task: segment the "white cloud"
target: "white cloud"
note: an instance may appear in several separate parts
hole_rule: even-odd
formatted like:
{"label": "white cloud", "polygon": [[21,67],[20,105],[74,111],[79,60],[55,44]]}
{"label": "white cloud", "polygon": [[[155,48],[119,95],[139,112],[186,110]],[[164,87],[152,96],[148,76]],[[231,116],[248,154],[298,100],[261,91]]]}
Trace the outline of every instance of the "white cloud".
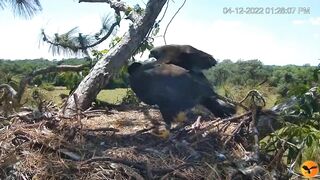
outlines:
{"label": "white cloud", "polygon": [[79,27],[79,32],[85,33],[96,33],[100,29],[101,23],[101,17],[96,14],[92,15],[82,16],[77,19],[72,21],[67,19],[63,20],[55,18],[56,19],[49,18],[45,16],[37,16],[30,20],[18,19],[13,20],[6,23],[6,25],[1,27],[0,32],[0,39],[3,41],[0,44],[1,53],[0,55],[0,59],[30,59],[37,58],[60,59],[64,56],[55,56],[51,55],[48,51],[48,47],[46,43],[40,43],[41,37],[40,33],[43,27],[48,35],[54,35],[54,33],[64,33],[70,30],[75,27]]}
{"label": "white cloud", "polygon": [[306,24],[306,21],[304,20],[294,20],[291,22],[295,25],[299,25]]}
{"label": "white cloud", "polygon": [[310,20],[309,20],[312,25],[320,25],[320,17],[316,17],[314,18],[310,18]]}
{"label": "white cloud", "polygon": [[[189,44],[194,46],[213,55],[216,59],[230,59],[234,60],[243,59],[260,59],[266,64],[303,64],[309,62],[301,62],[301,60],[307,58],[311,60],[319,58],[319,51],[314,51],[310,52],[309,48],[301,45],[293,40],[287,41],[264,29],[239,21],[230,21],[218,20],[210,22],[196,22],[186,19],[180,20],[176,19],[169,27],[167,35],[167,40],[169,44]],[[47,33],[52,34],[58,32],[63,33],[74,27],[79,26],[81,32],[90,33],[97,32],[101,25],[100,16],[95,14],[82,16],[75,20],[50,18],[45,16],[36,17],[28,21],[17,19],[6,22],[0,29],[0,38],[2,42],[0,46],[1,51],[0,58],[5,59],[19,59],[38,58],[42,57],[51,59],[55,58],[59,60],[60,56],[53,56],[48,53],[48,46],[39,46],[40,29],[45,27]],[[128,30],[128,24],[121,24],[121,28],[118,33],[122,34]],[[307,20],[311,24],[317,25],[320,21],[320,17]],[[162,38],[155,39],[155,46],[164,44]],[[319,32],[312,36],[319,39]],[[107,42],[100,47],[108,47]],[[145,58],[148,53],[144,53],[144,55],[141,59]],[[295,23],[307,22],[301,20]],[[162,31],[166,24],[162,24]]]}
{"label": "white cloud", "polygon": [[295,25],[304,25],[306,24],[316,26],[320,25],[320,17],[312,17],[308,19],[300,19],[294,20],[291,22]]}
{"label": "white cloud", "polygon": [[[189,44],[195,46],[195,47],[211,54],[216,58],[221,60],[226,59],[236,60],[243,59],[247,60],[250,59],[258,59],[262,61],[266,64],[276,64],[280,65],[289,64],[303,64],[308,63],[300,61],[310,57],[305,57],[306,53],[304,48],[298,43],[293,40],[285,40],[281,37],[278,37],[274,34],[265,30],[240,21],[230,21],[218,20],[210,23],[205,23],[182,21],[173,23],[169,29],[167,35],[167,43],[180,44]],[[163,40],[158,38],[155,44],[158,45],[163,45]]]}

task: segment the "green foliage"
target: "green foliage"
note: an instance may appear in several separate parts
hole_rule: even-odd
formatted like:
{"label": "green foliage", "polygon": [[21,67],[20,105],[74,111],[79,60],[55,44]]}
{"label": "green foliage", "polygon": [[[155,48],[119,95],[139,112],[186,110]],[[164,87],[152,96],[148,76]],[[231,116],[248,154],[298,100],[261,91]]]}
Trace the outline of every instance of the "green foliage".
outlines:
{"label": "green foliage", "polygon": [[[320,140],[319,142],[320,136],[320,131],[316,129],[312,126],[306,125],[305,124],[299,125],[291,124],[287,124],[287,125],[284,129],[278,136],[282,139],[286,139],[286,141],[290,143],[296,145],[294,146],[288,146],[288,151],[287,162],[288,164],[294,161],[298,155],[299,151],[296,147],[308,149],[314,147],[315,145],[319,146]],[[303,145],[303,147],[299,146]]]}
{"label": "green foliage", "polygon": [[83,77],[82,73],[68,72],[65,72],[58,74],[55,80],[55,86],[66,86],[68,90],[69,89],[71,90],[75,88],[80,83],[83,78]]}
{"label": "green foliage", "polygon": [[49,83],[42,83],[40,87],[48,91],[52,91],[56,89],[55,88],[53,84]]}
{"label": "green foliage", "polygon": [[229,83],[234,85],[249,86],[253,86],[257,85],[262,82],[267,78],[270,76],[268,70],[269,69],[265,67],[267,66],[263,66],[262,62],[258,60],[254,60],[244,61],[240,60],[235,63],[229,60],[224,60],[213,68],[207,71],[206,74],[208,78],[209,78],[213,85],[217,86],[222,85],[226,83]]}
{"label": "green foliage", "polygon": [[270,85],[275,86],[273,87],[278,87],[278,91],[279,93],[283,98],[292,96],[293,95],[301,95],[305,93],[306,91],[312,87],[312,84],[317,80],[314,78],[314,74],[313,72],[315,71],[316,67],[308,66],[300,66],[288,65],[286,66],[281,67],[273,66],[272,69],[273,69],[271,78],[270,79]]}
{"label": "green foliage", "polygon": [[[105,88],[111,89],[120,88],[127,88],[129,83],[127,70],[127,66],[125,64],[124,66],[120,68],[119,72],[116,72],[109,81],[109,82]],[[94,57],[95,55],[95,59],[99,60],[110,51],[107,49],[105,49],[101,51],[95,51],[97,50],[92,51],[93,55]],[[122,38],[118,37],[114,37],[112,41],[109,46],[111,48],[121,41]]]}
{"label": "green foliage", "polygon": [[122,100],[122,104],[137,105],[139,105],[140,101],[135,94],[131,89],[128,89],[125,96],[124,96]]}
{"label": "green foliage", "polygon": [[306,160],[311,160],[316,161],[320,160],[318,154],[320,151],[320,95],[318,89],[318,87],[314,87],[302,95],[301,96],[299,91],[295,96],[297,100],[294,105],[290,106],[282,113],[283,123],[283,128],[274,133],[270,135],[270,139],[268,140],[268,144],[273,144],[273,146],[267,146],[265,143],[262,147],[263,150],[267,151],[279,149],[277,145],[282,144],[281,146],[286,149],[286,156],[287,164],[291,164],[296,161],[299,165],[300,163]]}
{"label": "green foliage", "polygon": [[[109,45],[109,48],[112,48],[113,47],[117,44],[122,40],[122,37],[116,36],[115,36],[111,41]],[[105,54],[107,53],[106,51]]]}
{"label": "green foliage", "polygon": [[218,87],[223,86],[226,84],[231,84],[234,86],[242,86],[246,87],[255,88],[265,81],[268,85],[277,89],[277,93],[280,94],[282,100],[293,95],[301,95],[305,93],[309,89],[310,89],[317,79],[318,75],[316,72],[318,72],[317,68],[312,66],[297,66],[293,65],[281,66],[272,66],[264,65],[258,60],[254,60],[244,61],[240,60],[234,63],[229,60],[224,60],[216,65],[214,68],[209,69],[205,74],[213,85]]}
{"label": "green foliage", "polygon": [[[216,88],[220,94],[235,100],[239,101],[247,91],[254,88],[262,92],[268,103],[270,99],[274,99],[274,96],[278,96],[279,100],[284,101],[293,96],[297,99],[296,103],[284,111],[281,117],[283,125],[284,128],[273,133],[267,138],[267,142],[261,140],[261,150],[276,154],[280,148],[284,148],[286,151],[284,155],[288,165],[296,161],[298,164],[304,160],[319,160],[318,155],[320,151],[320,94],[317,88],[311,88],[319,86],[318,80],[320,67],[308,66],[310,65],[300,66],[291,65],[283,66],[269,66],[263,65],[259,60],[241,61],[233,62],[229,60],[225,60],[210,69],[205,73],[209,80]],[[272,103],[268,107],[272,107]]]}
{"label": "green foliage", "polygon": [[[61,64],[77,65],[87,63],[86,59],[64,59],[60,61],[55,60],[51,61],[43,59],[35,59],[33,60],[18,60],[14,61],[8,60],[0,60],[0,83],[5,83],[11,85],[15,89],[17,89],[18,83],[22,77],[38,69],[56,65]],[[67,86],[68,88],[72,88],[79,83],[82,78],[89,72],[89,68],[80,73],[76,73],[72,72],[66,73],[50,73],[37,76],[33,79],[32,84],[40,86],[44,83],[54,84],[56,86]]]}

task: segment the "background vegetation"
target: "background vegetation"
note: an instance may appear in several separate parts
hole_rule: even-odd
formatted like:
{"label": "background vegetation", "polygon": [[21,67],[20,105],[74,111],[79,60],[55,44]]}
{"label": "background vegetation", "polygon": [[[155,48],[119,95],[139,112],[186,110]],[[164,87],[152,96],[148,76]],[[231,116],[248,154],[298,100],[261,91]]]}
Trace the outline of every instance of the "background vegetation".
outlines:
{"label": "background vegetation", "polygon": [[[208,78],[217,91],[222,95],[238,100],[250,89],[258,89],[264,94],[268,102],[267,108],[273,106],[274,104],[294,95],[301,95],[316,84],[318,76],[315,72],[317,67],[306,65],[302,66],[290,65],[285,66],[265,65],[260,60],[240,60],[234,63],[230,60],[224,60],[214,67],[207,71],[205,73]],[[44,68],[61,64],[77,65],[86,63],[86,59],[64,59],[60,61],[56,60],[51,61],[44,59],[22,60],[0,60],[0,84],[7,83],[16,87],[21,78],[25,75],[37,69]],[[65,87],[69,90],[73,90],[88,72],[89,68],[81,72],[74,72],[52,73],[38,76],[33,80],[32,84],[50,91],[54,89],[53,86],[61,86]],[[110,82],[105,88],[107,89],[124,88],[129,88],[129,83],[126,65]]]}

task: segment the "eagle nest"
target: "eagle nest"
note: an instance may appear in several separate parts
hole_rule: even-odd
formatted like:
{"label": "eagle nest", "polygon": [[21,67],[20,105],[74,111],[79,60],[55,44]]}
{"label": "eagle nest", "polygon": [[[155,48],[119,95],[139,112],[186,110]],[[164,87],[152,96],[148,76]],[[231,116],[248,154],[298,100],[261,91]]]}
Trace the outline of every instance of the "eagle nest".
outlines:
{"label": "eagle nest", "polygon": [[91,109],[77,114],[72,118],[67,119],[60,115],[57,110],[48,106],[41,113],[33,111],[24,111],[7,118],[9,125],[3,126],[0,132],[0,179],[173,179],[251,179],[255,178],[268,179],[274,178],[279,179],[284,178],[286,167],[267,154],[260,151],[255,137],[261,138],[262,134],[257,137],[256,130],[265,130],[268,126],[253,122],[261,116],[269,116],[265,111],[247,111],[243,114],[224,119],[205,117],[198,117],[186,123],[172,128],[168,137],[164,138],[157,133],[164,125],[159,111],[149,106],[129,107],[115,107],[111,110]]}

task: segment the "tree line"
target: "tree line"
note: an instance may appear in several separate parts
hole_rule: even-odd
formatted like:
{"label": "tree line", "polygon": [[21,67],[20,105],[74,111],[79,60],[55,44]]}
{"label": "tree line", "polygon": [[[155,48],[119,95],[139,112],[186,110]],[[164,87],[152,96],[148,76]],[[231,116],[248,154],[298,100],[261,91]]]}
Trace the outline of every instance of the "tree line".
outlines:
{"label": "tree line", "polygon": [[[317,70],[317,67],[308,65],[301,66],[293,65],[280,66],[272,65],[264,65],[260,60],[241,60],[234,62],[230,60],[223,60],[214,67],[205,72],[206,75],[214,87],[223,86],[227,84],[234,86],[246,86],[253,87],[265,84],[268,86],[276,88],[278,94],[283,97],[287,97],[298,94],[302,94],[312,87],[312,85],[316,82],[318,77],[317,73],[313,73]],[[87,60],[83,58],[69,58],[71,59],[55,60],[50,61],[46,59],[7,60],[0,59],[0,73],[1,71],[0,83],[9,83],[14,81],[18,82],[21,78],[23,76],[37,69],[64,64],[75,65],[83,64],[87,63]],[[89,72],[89,68],[88,68],[80,72],[65,72],[59,73],[57,72],[45,74],[35,77],[32,82],[32,85],[43,86],[48,86],[48,84],[54,86],[64,86],[68,89],[74,89]],[[119,73],[115,75],[105,88],[125,88],[129,87],[128,75],[126,66],[124,66]]]}

